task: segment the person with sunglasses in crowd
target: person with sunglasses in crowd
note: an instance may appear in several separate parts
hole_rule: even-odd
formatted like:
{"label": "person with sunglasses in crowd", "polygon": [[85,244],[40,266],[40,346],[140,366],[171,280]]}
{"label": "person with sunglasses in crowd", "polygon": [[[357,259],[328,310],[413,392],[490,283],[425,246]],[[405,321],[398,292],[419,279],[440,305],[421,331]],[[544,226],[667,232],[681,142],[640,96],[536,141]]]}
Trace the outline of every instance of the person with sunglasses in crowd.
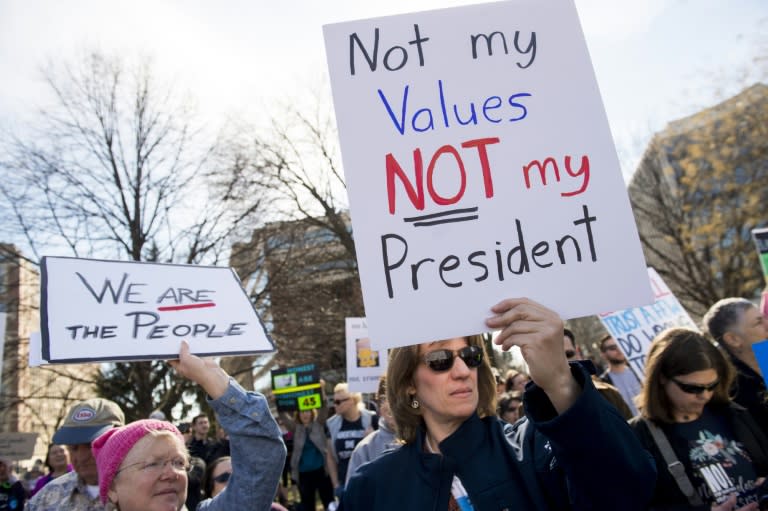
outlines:
{"label": "person with sunglasses in crowd", "polygon": [[335,414],[326,421],[328,439],[326,451],[327,468],[334,488],[334,493],[337,497],[343,490],[346,478],[349,461],[356,445],[366,436],[377,428],[377,415],[361,406],[362,397],[360,393],[349,392],[348,383],[342,382],[335,385],[333,402],[335,407]]}
{"label": "person with sunglasses in crowd", "polygon": [[768,441],[747,410],[732,402],[729,393],[734,377],[734,368],[717,347],[698,332],[680,327],[660,332],[652,343],[647,355],[644,381],[637,402],[642,414],[630,421],[639,439],[655,458],[659,473],[651,510],[757,511],[760,488],[768,471]]}
{"label": "person with sunglasses in crowd", "polygon": [[498,401],[497,413],[500,418],[509,424],[513,424],[523,416],[523,392],[519,391],[504,392],[499,398]]}
{"label": "person with sunglasses in crowd", "polygon": [[533,384],[527,386],[524,399],[527,417],[510,426],[496,416],[494,379],[481,335],[438,340],[391,350],[387,369],[387,396],[403,446],[363,466],[349,481],[339,505],[342,510],[468,510],[512,509],[546,511],[587,510],[645,510],[656,480],[653,461],[620,415],[596,391],[586,370],[577,364],[569,365],[563,351],[563,322],[555,312],[529,299],[506,299],[491,308],[493,316],[485,321],[489,328],[502,330],[494,341],[505,350],[518,345],[527,364]]}
{"label": "person with sunglasses in crowd", "polygon": [[[276,492],[287,452],[280,431],[270,411],[267,399],[259,393],[247,392],[232,379],[213,360],[200,358],[190,353],[188,343],[182,342],[179,360],[170,362],[178,373],[198,383],[209,396],[208,402],[217,414],[219,423],[230,435],[232,475],[228,482],[227,490],[199,504],[197,510],[269,510]],[[187,490],[187,471],[189,467],[189,454],[181,433],[172,423],[151,419],[143,419],[123,426],[110,429],[94,440],[92,445],[99,477],[99,494],[102,502],[110,509],[125,511],[181,510],[184,506]]]}
{"label": "person with sunglasses in crowd", "polygon": [[203,480],[203,494],[206,499],[216,497],[227,485],[232,472],[231,456],[223,456],[211,461],[207,466]]}

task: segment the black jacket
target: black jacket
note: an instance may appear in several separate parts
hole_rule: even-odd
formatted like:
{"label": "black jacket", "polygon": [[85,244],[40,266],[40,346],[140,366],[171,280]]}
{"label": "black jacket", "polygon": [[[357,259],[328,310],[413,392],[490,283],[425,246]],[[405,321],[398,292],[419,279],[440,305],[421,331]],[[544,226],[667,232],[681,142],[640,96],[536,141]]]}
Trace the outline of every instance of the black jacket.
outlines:
{"label": "black jacket", "polygon": [[[658,480],[650,511],[683,511],[696,510],[709,511],[710,504],[696,508],[689,505],[687,499],[678,486],[668,470],[667,465],[648,428],[647,424],[639,417],[634,417],[630,423],[644,447],[651,453],[656,461],[658,472]],[[745,408],[733,403],[725,408],[721,408],[722,412],[727,414],[736,440],[744,445],[752,460],[756,472],[759,477],[768,475],[768,440]],[[687,475],[691,480],[691,474]]]}
{"label": "black jacket", "polygon": [[729,353],[730,359],[737,371],[737,377],[734,383],[734,395],[733,400],[748,410],[757,424],[764,431],[768,431],[768,393],[763,378],[750,367]]}
{"label": "black jacket", "polygon": [[531,384],[524,395],[527,417],[511,426],[496,417],[470,417],[450,436],[440,444],[441,456],[425,452],[423,445],[425,430],[421,431],[416,440],[361,467],[357,475],[351,478],[340,502],[343,511],[411,511],[447,511],[453,474],[457,474],[467,491],[475,511],[514,509],[523,511],[616,510],[617,502],[626,511],[645,510],[652,493],[655,479],[655,468],[649,454],[644,450],[616,409],[599,395],[586,372],[577,366],[572,366],[572,372],[584,390],[575,404],[561,415],[557,414],[543,391]]}

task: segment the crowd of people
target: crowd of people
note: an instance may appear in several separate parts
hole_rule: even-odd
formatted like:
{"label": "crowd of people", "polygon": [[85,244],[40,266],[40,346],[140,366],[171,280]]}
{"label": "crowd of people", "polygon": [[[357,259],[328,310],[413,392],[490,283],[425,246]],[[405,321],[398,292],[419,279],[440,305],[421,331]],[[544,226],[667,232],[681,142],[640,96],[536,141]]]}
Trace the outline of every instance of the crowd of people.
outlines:
{"label": "crowd of people", "polygon": [[178,360],[170,362],[179,374],[201,385],[214,416],[202,413],[178,427],[160,415],[126,424],[121,408],[110,400],[94,398],[74,404],[53,437],[42,469],[20,478],[13,473],[11,460],[0,457],[0,511],[26,509],[32,511],[278,509],[313,510],[442,509],[601,510],[664,510],[749,511],[768,508],[768,393],[751,345],[768,338],[768,323],[762,311],[747,299],[729,298],[715,303],[703,318],[702,332],[680,328],[664,330],[652,341],[642,376],[632,370],[613,336],[597,340],[605,370],[583,357],[574,334],[553,311],[528,299],[507,299],[493,306],[487,328],[501,331],[494,341],[504,349],[519,346],[528,370],[510,370],[504,377],[491,364],[481,336],[458,337],[391,349],[387,373],[375,394],[375,413],[343,382],[334,386],[332,398],[318,409],[276,413],[269,397],[242,388],[213,361],[196,357],[183,342]]}

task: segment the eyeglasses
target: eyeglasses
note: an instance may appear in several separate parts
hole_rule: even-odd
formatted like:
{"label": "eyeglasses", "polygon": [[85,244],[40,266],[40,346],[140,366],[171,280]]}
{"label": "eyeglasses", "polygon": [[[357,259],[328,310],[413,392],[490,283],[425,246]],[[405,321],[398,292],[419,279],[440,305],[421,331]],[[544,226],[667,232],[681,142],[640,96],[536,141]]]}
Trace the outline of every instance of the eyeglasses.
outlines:
{"label": "eyeglasses", "polygon": [[613,351],[618,350],[618,346],[616,345],[607,345],[602,348],[602,351]]}
{"label": "eyeglasses", "polygon": [[337,406],[349,400],[350,399],[348,396],[347,398],[339,399],[334,399],[333,403]]}
{"label": "eyeglasses", "polygon": [[190,470],[190,465],[187,459],[179,457],[171,458],[171,459],[146,462],[140,462],[128,465],[118,470],[115,474],[116,477],[121,472],[128,469],[135,468],[149,475],[156,476],[160,476],[169,464],[176,473],[186,473]]}
{"label": "eyeglasses", "polygon": [[681,382],[674,378],[670,379],[684,392],[690,394],[694,394],[698,395],[706,391],[714,391],[719,384],[719,379],[710,384],[705,385],[693,384]]}
{"label": "eyeglasses", "polygon": [[228,482],[232,473],[230,472],[224,472],[219,475],[212,478],[217,483],[223,484]]}
{"label": "eyeglasses", "polygon": [[481,347],[477,346],[468,346],[458,350],[441,349],[433,351],[426,354],[422,357],[423,362],[433,371],[438,372],[443,372],[451,369],[457,356],[470,368],[476,368],[482,363],[483,357],[483,353]]}

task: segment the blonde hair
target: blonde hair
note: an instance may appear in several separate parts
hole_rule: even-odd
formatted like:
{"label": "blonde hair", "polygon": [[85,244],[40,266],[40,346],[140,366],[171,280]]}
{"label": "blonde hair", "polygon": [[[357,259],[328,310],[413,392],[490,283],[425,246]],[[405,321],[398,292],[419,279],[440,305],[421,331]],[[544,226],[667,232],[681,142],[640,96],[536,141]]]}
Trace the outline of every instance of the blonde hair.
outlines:
{"label": "blonde hair", "polygon": [[362,401],[362,394],[358,392],[349,392],[348,383],[342,382],[335,385],[334,390],[334,394],[340,392],[349,395],[355,402],[358,406]]}

